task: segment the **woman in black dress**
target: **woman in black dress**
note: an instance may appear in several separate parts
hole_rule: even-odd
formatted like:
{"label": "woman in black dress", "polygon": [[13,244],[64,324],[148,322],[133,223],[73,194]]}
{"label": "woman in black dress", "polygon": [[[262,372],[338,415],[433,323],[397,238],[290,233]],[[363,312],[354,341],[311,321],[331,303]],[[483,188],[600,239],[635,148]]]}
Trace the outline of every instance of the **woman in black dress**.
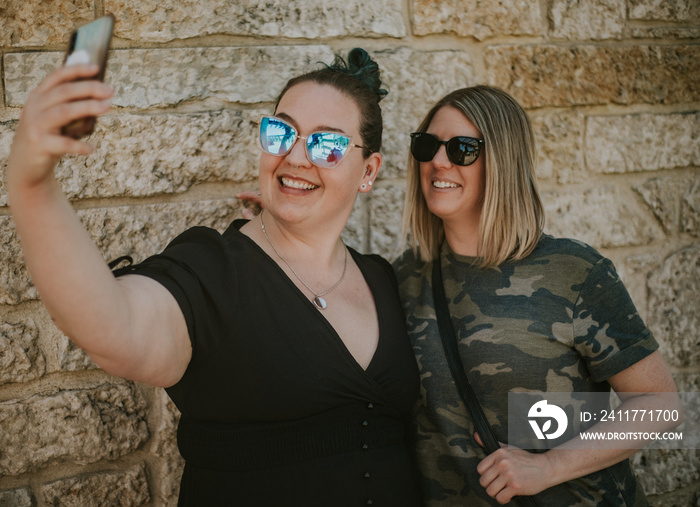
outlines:
{"label": "woman in black dress", "polygon": [[31,276],[56,324],[102,368],[122,377],[165,387],[182,413],[177,441],[186,463],[181,489],[180,505],[383,505],[404,507],[419,504],[408,448],[404,441],[404,422],[417,396],[417,373],[391,266],[380,257],[359,255],[339,240],[358,192],[369,192],[381,165],[381,91],[377,64],[360,48],[349,53],[347,65],[340,57],[330,66],[292,79],[277,100],[274,114],[260,119],[261,156],[259,178],[264,213],[252,221],[236,221],[223,233],[197,226],[175,238],[162,253],[112,275],[55,180],[53,170],[62,154],[90,154],[90,145],[60,135],[61,126],[77,118],[107,112],[111,88],[90,78],[97,70],[87,64],[54,70],[29,96],[14,138],[6,179],[16,225]]}

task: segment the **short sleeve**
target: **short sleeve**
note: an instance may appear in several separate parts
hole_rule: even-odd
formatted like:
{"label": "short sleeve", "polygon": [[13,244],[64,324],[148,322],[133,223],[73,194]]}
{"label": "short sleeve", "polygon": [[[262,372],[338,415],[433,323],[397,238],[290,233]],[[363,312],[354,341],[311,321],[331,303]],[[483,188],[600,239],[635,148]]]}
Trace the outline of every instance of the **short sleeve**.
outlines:
{"label": "short sleeve", "polygon": [[[225,317],[230,311],[233,301],[230,296],[235,293],[235,277],[230,265],[230,251],[227,243],[217,230],[204,227],[195,227],[183,233],[168,244],[163,252],[148,258],[138,264],[114,271],[116,276],[131,274],[149,277],[164,286],[175,298],[184,316],[193,348],[193,359],[197,356],[207,355],[216,349],[218,341],[225,331]],[[224,305],[228,307],[228,313]]]}
{"label": "short sleeve", "polygon": [[626,288],[620,279],[611,260],[602,257],[591,269],[589,274],[582,286],[574,308],[573,322],[574,328],[574,346],[583,358],[594,381],[602,381],[622,371],[650,354],[658,348],[658,344],[650,331],[641,318]]}

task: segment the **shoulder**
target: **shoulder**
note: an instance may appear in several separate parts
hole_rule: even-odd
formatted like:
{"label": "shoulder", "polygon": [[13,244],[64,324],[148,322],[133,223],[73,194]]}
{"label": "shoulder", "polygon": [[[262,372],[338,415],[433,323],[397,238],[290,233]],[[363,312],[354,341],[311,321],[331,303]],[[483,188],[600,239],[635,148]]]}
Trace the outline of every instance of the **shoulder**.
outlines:
{"label": "shoulder", "polygon": [[347,247],[356,263],[364,270],[369,272],[376,276],[388,276],[391,281],[395,284],[395,276],[391,264],[386,259],[379,255],[375,254],[361,254],[352,248],[351,247]]}
{"label": "shoulder", "polygon": [[404,279],[419,272],[424,268],[426,264],[413,249],[408,248],[392,262],[393,268],[400,280]]}
{"label": "shoulder", "polygon": [[189,229],[182,233],[170,242],[163,253],[166,254],[174,249],[181,250],[190,250],[201,253],[207,251],[209,251],[229,254],[234,253],[238,250],[250,248],[251,243],[246,236],[239,231],[240,227],[248,221],[244,220],[236,220],[229,225],[229,227],[222,233],[215,229],[203,226],[196,226]]}
{"label": "shoulder", "polygon": [[536,258],[560,257],[563,259],[567,259],[571,262],[576,262],[584,264],[593,265],[599,262],[604,258],[596,249],[589,245],[576,239],[566,238],[557,238],[547,234],[543,234],[535,249],[529,257]]}
{"label": "shoulder", "polygon": [[217,230],[209,227],[201,226],[195,226],[186,230],[171,240],[161,252],[148,257],[137,264],[133,264],[112,271],[116,277],[128,274],[140,274],[154,277],[159,273],[164,274],[182,270],[192,273],[210,271],[225,265],[225,260],[229,259],[231,254],[230,242]]}
{"label": "shoulder", "polygon": [[425,281],[431,277],[430,269],[433,263],[423,261],[413,250],[409,249],[401,254],[392,264],[395,271],[399,289],[399,294],[404,305],[404,309],[408,312],[413,312],[416,305],[419,305],[425,288]]}

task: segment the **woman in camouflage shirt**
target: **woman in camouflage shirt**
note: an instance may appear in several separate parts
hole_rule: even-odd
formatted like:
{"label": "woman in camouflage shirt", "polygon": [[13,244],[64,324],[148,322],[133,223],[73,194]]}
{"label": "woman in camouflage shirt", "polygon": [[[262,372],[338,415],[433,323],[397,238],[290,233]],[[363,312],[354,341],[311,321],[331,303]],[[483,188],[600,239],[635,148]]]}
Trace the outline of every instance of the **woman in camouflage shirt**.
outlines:
{"label": "woman in camouflage shirt", "polygon": [[535,495],[539,505],[647,505],[646,499],[627,460],[637,449],[556,449],[533,453],[507,446],[488,456],[479,445],[470,415],[460,399],[446,361],[436,323],[431,284],[432,262],[441,261],[446,296],[465,370],[499,442],[508,442],[508,392],[556,392],[583,393],[616,391],[628,408],[644,397],[636,393],[673,392],[677,390],[652,334],[642,321],[611,262],[585,243],[543,235],[544,216],[535,181],[535,142],[529,119],[519,104],[503,91],[483,85],[451,92],[433,107],[412,137],[403,225],[411,247],[395,263],[409,330],[421,372],[421,397],[416,409],[417,446],[425,499],[428,506],[504,504],[517,495]]}

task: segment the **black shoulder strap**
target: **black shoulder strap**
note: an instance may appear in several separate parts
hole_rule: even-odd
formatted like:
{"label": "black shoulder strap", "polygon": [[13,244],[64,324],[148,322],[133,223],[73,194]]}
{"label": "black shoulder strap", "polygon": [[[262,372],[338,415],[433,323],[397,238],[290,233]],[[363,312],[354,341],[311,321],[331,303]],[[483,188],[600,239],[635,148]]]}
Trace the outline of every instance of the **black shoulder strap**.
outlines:
{"label": "black shoulder strap", "polygon": [[442,278],[440,262],[439,258],[433,262],[432,285],[438,328],[444,350],[452,375],[459,393],[473,420],[477,431],[488,453],[492,453],[500,447],[490,425],[487,421],[480,404],[469,382],[459,355],[456,336],[447,304]]}
{"label": "black shoulder strap", "polygon": [[[480,404],[469,382],[463,365],[459,355],[457,340],[447,303],[442,279],[441,266],[441,261],[439,257],[433,261],[432,280],[432,288],[438,326],[443,348],[454,380],[458,391],[471,416],[481,440],[489,454],[500,448],[499,444],[490,425],[486,419]],[[537,505],[533,497],[527,496],[520,496],[513,498],[520,507],[536,507]]]}

